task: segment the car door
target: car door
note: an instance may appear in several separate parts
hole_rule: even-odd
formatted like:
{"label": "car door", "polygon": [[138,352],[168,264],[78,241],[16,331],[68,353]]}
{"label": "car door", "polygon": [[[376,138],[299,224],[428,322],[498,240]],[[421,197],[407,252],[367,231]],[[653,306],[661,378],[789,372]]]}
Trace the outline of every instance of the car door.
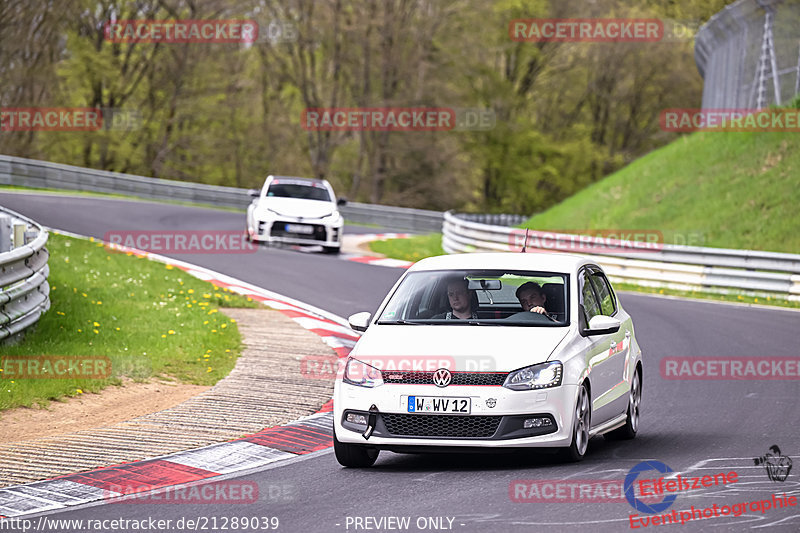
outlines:
{"label": "car door", "polygon": [[590,279],[595,291],[602,315],[612,316],[620,320],[622,327],[615,333],[608,335],[609,343],[608,360],[604,363],[610,375],[609,380],[611,387],[608,392],[608,403],[612,412],[611,418],[627,410],[629,384],[626,377],[630,350],[631,324],[630,318],[619,306],[612,288],[604,273],[598,268],[589,268]]}
{"label": "car door", "polygon": [[[589,376],[591,384],[592,416],[592,426],[596,426],[609,420],[616,415],[615,406],[611,403],[614,398],[611,394],[615,387],[616,381],[616,375],[611,354],[612,341],[616,347],[615,334],[600,335],[584,336],[584,350],[586,363],[589,368]],[[588,323],[594,316],[602,314],[600,301],[592,279],[592,271],[585,267],[578,273],[579,319],[581,332],[588,327]]]}

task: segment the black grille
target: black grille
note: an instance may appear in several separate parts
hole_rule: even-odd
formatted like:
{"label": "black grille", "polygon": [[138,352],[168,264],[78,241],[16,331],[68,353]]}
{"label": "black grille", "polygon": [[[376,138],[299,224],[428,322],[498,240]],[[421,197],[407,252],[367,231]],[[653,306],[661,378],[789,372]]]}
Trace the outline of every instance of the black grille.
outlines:
{"label": "black grille", "polygon": [[314,240],[322,241],[326,240],[326,233],[325,226],[317,224],[290,223],[294,225],[305,226],[310,226],[314,229],[312,234],[295,233],[286,231],[286,223],[280,222],[275,222],[272,227],[270,232],[272,237],[290,237],[295,239]]}
{"label": "black grille", "polygon": [[488,438],[493,436],[501,422],[502,416],[474,416],[438,415],[389,414],[380,414],[389,434],[398,436],[439,437]]}
{"label": "black grille", "polygon": [[[473,385],[496,386],[502,386],[509,373],[503,372],[452,372],[452,380],[450,385]],[[422,384],[433,385],[433,371],[388,371],[383,371],[384,382],[388,384]]]}

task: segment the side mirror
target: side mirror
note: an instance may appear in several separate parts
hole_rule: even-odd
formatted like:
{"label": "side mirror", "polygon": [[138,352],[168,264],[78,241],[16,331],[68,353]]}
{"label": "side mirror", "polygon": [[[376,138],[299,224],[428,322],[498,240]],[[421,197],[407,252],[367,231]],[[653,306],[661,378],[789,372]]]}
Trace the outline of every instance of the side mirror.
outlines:
{"label": "side mirror", "polygon": [[258,189],[249,189],[248,192],[249,196],[256,198],[260,196],[261,191]]}
{"label": "side mirror", "polygon": [[339,197],[337,200],[337,206],[343,206],[347,204],[347,199],[344,197]]}
{"label": "side mirror", "polygon": [[367,330],[371,317],[371,313],[367,312],[360,312],[350,316],[348,319],[348,323],[353,330],[363,332]]}
{"label": "side mirror", "polygon": [[596,315],[589,321],[588,328],[581,331],[582,335],[586,336],[603,335],[618,332],[621,326],[621,322],[617,319],[613,317],[602,315]]}

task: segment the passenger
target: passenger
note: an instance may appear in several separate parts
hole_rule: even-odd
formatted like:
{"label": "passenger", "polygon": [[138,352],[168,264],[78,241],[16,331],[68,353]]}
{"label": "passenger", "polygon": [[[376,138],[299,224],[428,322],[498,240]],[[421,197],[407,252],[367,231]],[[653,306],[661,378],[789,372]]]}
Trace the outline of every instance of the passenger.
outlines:
{"label": "passenger", "polygon": [[551,317],[544,307],[546,300],[546,296],[540,285],[534,282],[526,282],[517,289],[516,295],[523,310],[543,314]]}
{"label": "passenger", "polygon": [[433,319],[477,319],[477,297],[474,291],[468,290],[468,283],[466,279],[454,279],[447,284],[447,293],[451,311],[434,316]]}

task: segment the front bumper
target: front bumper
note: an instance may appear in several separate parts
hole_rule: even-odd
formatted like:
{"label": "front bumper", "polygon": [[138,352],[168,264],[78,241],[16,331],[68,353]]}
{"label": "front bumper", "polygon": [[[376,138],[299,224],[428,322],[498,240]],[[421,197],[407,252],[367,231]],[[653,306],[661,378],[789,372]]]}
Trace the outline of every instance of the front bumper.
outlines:
{"label": "front bumper", "polygon": [[[386,384],[373,388],[360,387],[337,380],[334,397],[334,427],[338,441],[343,443],[364,444],[386,449],[405,449],[411,447],[478,447],[485,448],[550,447],[568,446],[571,442],[573,417],[577,386],[565,385],[549,389],[528,391],[515,391],[498,386],[452,386],[442,389],[426,385],[405,385]],[[407,413],[404,409],[404,396],[458,397],[470,397],[471,415]],[[375,425],[369,440],[363,437],[366,426],[347,422],[344,417],[351,412],[368,416],[371,405],[376,406]],[[523,420],[535,417],[549,419],[552,423],[548,426],[523,428]]]}
{"label": "front bumper", "polygon": [[[326,222],[320,219],[300,221],[286,218],[287,219],[263,220],[256,220],[254,228],[249,228],[251,240],[268,243],[278,243],[302,245],[320,245],[328,247],[340,247],[343,223],[334,224]],[[308,233],[291,232],[292,226],[300,226],[308,229]]]}

